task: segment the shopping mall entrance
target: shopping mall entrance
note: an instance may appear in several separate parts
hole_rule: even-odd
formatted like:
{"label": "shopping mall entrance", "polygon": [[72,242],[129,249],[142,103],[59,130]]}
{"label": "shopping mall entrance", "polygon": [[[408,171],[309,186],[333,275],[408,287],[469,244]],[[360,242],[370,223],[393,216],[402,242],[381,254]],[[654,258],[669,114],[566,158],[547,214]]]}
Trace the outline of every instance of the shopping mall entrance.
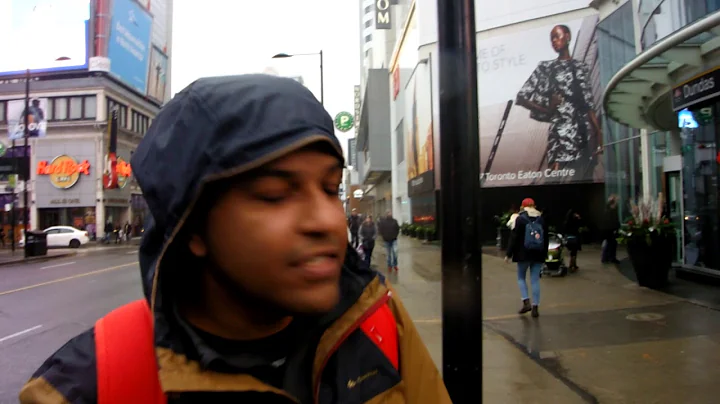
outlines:
{"label": "shopping mall entrance", "polygon": [[716,101],[702,106],[682,110],[678,112],[679,139],[679,154],[665,158],[664,166],[665,175],[664,182],[667,213],[671,220],[678,225],[677,246],[675,254],[676,262],[686,269],[720,276],[720,217],[718,209],[718,170],[720,158],[717,148],[718,137],[720,133],[720,106]]}

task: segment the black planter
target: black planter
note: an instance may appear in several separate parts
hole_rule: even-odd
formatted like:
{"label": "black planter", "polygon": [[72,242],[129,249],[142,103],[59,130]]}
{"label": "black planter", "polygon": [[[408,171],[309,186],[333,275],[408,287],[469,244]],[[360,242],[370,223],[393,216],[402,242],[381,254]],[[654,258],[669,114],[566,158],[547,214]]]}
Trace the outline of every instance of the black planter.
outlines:
{"label": "black planter", "polygon": [[664,287],[668,281],[668,276],[672,263],[672,255],[674,239],[674,235],[651,235],[650,244],[644,239],[639,239],[629,240],[627,244],[628,254],[637,278],[638,284],[645,287],[656,289]]}

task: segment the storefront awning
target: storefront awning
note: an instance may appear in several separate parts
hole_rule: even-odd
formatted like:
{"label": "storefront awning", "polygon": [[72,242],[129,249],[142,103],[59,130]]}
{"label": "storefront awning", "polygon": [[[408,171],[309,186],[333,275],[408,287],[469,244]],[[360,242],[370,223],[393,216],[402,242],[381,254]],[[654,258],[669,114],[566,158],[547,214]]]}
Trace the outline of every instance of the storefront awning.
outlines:
{"label": "storefront awning", "polygon": [[610,118],[633,128],[667,130],[677,128],[677,119],[672,112],[671,99],[672,88],[682,83],[682,78],[688,78],[708,70],[712,60],[717,58],[720,53],[720,12],[715,12],[663,38],[622,67],[610,80],[603,96],[604,109]]}

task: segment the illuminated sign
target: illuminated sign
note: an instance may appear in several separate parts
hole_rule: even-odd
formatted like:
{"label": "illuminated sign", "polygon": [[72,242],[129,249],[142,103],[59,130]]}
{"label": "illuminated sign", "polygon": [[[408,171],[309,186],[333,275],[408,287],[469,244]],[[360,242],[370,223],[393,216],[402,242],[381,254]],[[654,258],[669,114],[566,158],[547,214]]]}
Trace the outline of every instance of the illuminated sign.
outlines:
{"label": "illuminated sign", "polygon": [[118,158],[116,167],[117,175],[117,182],[118,188],[124,188],[130,181],[130,177],[132,176],[132,172],[131,165],[122,158]]}
{"label": "illuminated sign", "polygon": [[89,175],[90,164],[88,160],[78,162],[73,158],[67,155],[59,155],[49,162],[45,160],[38,163],[36,171],[37,175],[45,175],[49,176],[51,184],[57,188],[62,189],[69,189],[77,183],[81,175]]}

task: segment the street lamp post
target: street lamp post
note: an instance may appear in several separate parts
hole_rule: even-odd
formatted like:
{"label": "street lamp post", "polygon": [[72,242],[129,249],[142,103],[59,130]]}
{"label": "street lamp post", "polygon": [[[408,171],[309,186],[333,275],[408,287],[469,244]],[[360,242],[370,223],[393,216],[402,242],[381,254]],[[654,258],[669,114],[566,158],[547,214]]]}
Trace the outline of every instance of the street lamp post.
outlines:
{"label": "street lamp post", "polygon": [[[25,91],[24,122],[24,154],[23,152],[24,157],[23,162],[27,161],[28,157],[29,127],[30,88],[30,77],[31,79],[30,69],[26,69],[25,86]],[[24,257],[28,259],[28,250],[27,245],[28,241],[27,234],[29,211],[28,198],[29,168],[30,168],[28,163],[28,172],[25,174],[23,190],[23,234],[25,242],[24,253]]]}
{"label": "street lamp post", "polygon": [[465,0],[437,0],[438,12],[438,33],[440,86],[439,103],[440,127],[440,167],[441,183],[440,220],[442,239],[442,312],[443,374],[445,383],[453,403],[460,404],[482,402],[483,391],[482,384],[482,263],[479,226],[480,212],[479,123],[474,2]]}
{"label": "street lamp post", "polygon": [[324,72],[323,55],[323,51],[321,50],[317,53],[306,53],[294,54],[278,53],[271,58],[275,59],[288,58],[296,56],[319,56],[320,60],[320,101],[324,106]]}
{"label": "street lamp post", "polygon": [[[23,235],[25,240],[24,257],[28,258],[27,237],[27,231],[29,223],[29,197],[28,186],[30,179],[30,174],[29,155],[28,151],[29,147],[29,126],[30,90],[31,70],[28,68],[25,75],[25,103],[23,117],[24,130],[23,134],[24,142],[23,161],[27,163],[27,171],[25,174],[23,192]],[[54,60],[57,61],[66,61],[71,58],[62,56]]]}

